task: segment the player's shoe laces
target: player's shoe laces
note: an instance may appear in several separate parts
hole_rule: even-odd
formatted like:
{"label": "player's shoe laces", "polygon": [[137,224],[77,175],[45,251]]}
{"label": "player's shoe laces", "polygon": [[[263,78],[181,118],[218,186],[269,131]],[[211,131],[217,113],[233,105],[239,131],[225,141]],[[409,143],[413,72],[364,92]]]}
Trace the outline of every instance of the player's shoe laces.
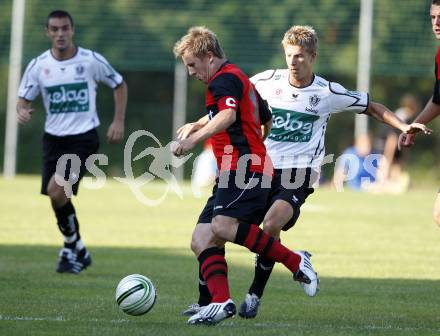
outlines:
{"label": "player's shoe laces", "polygon": [[260,303],[260,300],[256,294],[251,294],[247,293],[245,299],[242,303],[240,307],[239,314],[240,317],[247,318],[252,318],[256,317]]}
{"label": "player's shoe laces", "polygon": [[183,313],[180,313],[184,316],[193,316],[193,315],[198,313],[203,307],[204,306],[200,306],[198,303],[194,303],[190,305],[189,305],[187,309],[181,312]]}
{"label": "player's shoe laces", "polygon": [[293,274],[293,280],[300,282],[301,286],[307,295],[311,297],[315,296],[319,290],[319,279],[317,274],[314,270],[311,263],[310,259],[311,255],[308,251],[299,251],[295,253],[301,256],[301,261],[299,266],[299,270]]}
{"label": "player's shoe laces", "polygon": [[190,325],[197,325],[201,324],[208,325],[214,325],[218,323],[227,318],[234,316],[236,313],[236,307],[234,303],[231,299],[229,299],[222,303],[212,303],[208,305],[203,307],[199,312],[189,318],[187,323]]}
{"label": "player's shoe laces", "polygon": [[77,274],[91,265],[91,259],[90,255],[86,249],[84,248],[79,251],[63,247],[60,251],[58,263],[56,270],[59,273],[70,273]]}

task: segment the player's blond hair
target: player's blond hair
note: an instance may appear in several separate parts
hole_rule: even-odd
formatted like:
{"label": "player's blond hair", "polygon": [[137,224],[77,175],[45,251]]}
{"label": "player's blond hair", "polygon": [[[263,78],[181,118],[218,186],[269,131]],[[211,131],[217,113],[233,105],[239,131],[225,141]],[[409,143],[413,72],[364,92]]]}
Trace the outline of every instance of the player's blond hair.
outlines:
{"label": "player's blond hair", "polygon": [[313,27],[309,26],[304,26],[294,25],[288,30],[286,32],[281,42],[283,46],[290,45],[295,45],[300,46],[310,53],[316,53],[318,45],[318,39],[317,34]]}
{"label": "player's blond hair", "polygon": [[203,26],[195,26],[188,29],[187,35],[185,35],[179,40],[175,44],[173,50],[175,57],[181,57],[186,52],[188,52],[195,56],[200,58],[208,54],[208,52],[212,52],[216,57],[220,58],[224,58],[225,56],[224,52],[221,47],[217,38],[216,34],[207,28]]}

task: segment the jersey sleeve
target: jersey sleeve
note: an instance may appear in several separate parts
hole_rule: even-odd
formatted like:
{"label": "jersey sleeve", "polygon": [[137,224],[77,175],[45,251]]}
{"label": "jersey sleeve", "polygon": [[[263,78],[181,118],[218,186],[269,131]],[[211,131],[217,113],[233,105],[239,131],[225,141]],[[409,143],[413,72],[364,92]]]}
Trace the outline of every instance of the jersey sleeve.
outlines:
{"label": "jersey sleeve", "polygon": [[113,68],[103,56],[96,52],[92,52],[94,60],[94,73],[96,81],[101,82],[114,89],[124,82],[122,76],[116,71]]}
{"label": "jersey sleeve", "polygon": [[264,100],[265,99],[266,99],[265,95],[267,90],[270,90],[270,81],[273,77],[276,71],[277,70],[267,70],[265,71],[257,74],[251,77],[250,80],[257,90]]}
{"label": "jersey sleeve", "polygon": [[330,97],[330,109],[331,113],[337,113],[346,111],[350,111],[359,113],[363,113],[367,110],[369,103],[369,97],[368,93],[355,91],[350,91],[346,89],[341,85],[337,83],[331,82],[329,83]]}
{"label": "jersey sleeve", "polygon": [[241,100],[243,92],[243,84],[241,80],[235,75],[230,73],[223,73],[214,79],[209,85],[209,89],[217,104],[218,111],[220,111],[231,108],[235,110],[239,109],[238,108],[239,102]]}
{"label": "jersey sleeve", "polygon": [[440,57],[440,47],[437,52],[435,66],[435,79],[436,79],[433,90],[433,95],[432,102],[438,105],[440,104],[440,81],[439,79],[440,75],[439,71],[440,71],[439,67]]}
{"label": "jersey sleeve", "polygon": [[32,102],[40,93],[40,88],[38,80],[37,65],[37,58],[34,58],[28,65],[23,75],[19,88],[18,92],[18,96]]}
{"label": "jersey sleeve", "polygon": [[262,98],[258,92],[258,91],[255,90],[257,96],[258,102],[259,112],[260,124],[263,125],[272,119],[272,115],[268,104],[266,100],[262,99]]}

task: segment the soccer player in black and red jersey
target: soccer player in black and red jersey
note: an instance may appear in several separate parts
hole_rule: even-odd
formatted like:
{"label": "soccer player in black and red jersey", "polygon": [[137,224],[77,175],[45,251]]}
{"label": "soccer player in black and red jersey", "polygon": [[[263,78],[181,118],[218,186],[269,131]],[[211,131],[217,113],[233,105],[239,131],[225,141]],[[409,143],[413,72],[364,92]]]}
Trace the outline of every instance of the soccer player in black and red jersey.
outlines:
{"label": "soccer player in black and red jersey", "polygon": [[272,171],[272,165],[265,148],[261,134],[257,93],[246,75],[235,65],[228,61],[214,33],[204,27],[193,27],[174,45],[174,55],[181,58],[189,73],[207,85],[206,96],[206,107],[208,116],[195,123],[185,125],[178,134],[178,144],[172,149],[175,156],[181,156],[188,152],[199,142],[211,137],[219,172],[213,192],[199,218],[192,237],[191,247],[199,261],[199,270],[202,278],[206,283],[212,298],[210,303],[188,319],[188,324],[214,324],[234,315],[237,309],[230,297],[224,248],[225,241],[238,244],[273,261],[282,263],[294,274],[294,279],[312,288],[317,288],[318,279],[307,254],[292,251],[262,231],[258,226],[263,218],[265,205],[269,194]]}
{"label": "soccer player in black and red jersey", "polygon": [[[422,112],[415,118],[414,122],[424,124],[428,123],[440,115],[440,46],[437,50],[435,65],[435,83],[432,98],[427,103]],[[430,14],[433,32],[437,40],[440,40],[440,0],[432,0],[430,10]],[[399,147],[409,147],[413,145],[415,140],[415,134],[411,135],[402,133],[399,138]],[[439,190],[434,204],[433,213],[433,217],[436,223],[440,226],[440,190]]]}

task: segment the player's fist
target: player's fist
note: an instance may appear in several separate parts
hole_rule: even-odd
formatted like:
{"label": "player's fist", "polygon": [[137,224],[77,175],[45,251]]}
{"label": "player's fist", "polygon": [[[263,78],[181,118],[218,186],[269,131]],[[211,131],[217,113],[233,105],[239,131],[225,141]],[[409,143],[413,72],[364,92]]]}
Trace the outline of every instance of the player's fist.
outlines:
{"label": "player's fist", "polygon": [[411,134],[401,133],[398,140],[398,147],[400,151],[403,147],[411,147],[413,144],[414,146],[415,138],[415,134]]}
{"label": "player's fist", "polygon": [[18,107],[17,105],[17,119],[20,124],[24,124],[30,121],[32,116],[34,109],[29,107],[19,105]]}

